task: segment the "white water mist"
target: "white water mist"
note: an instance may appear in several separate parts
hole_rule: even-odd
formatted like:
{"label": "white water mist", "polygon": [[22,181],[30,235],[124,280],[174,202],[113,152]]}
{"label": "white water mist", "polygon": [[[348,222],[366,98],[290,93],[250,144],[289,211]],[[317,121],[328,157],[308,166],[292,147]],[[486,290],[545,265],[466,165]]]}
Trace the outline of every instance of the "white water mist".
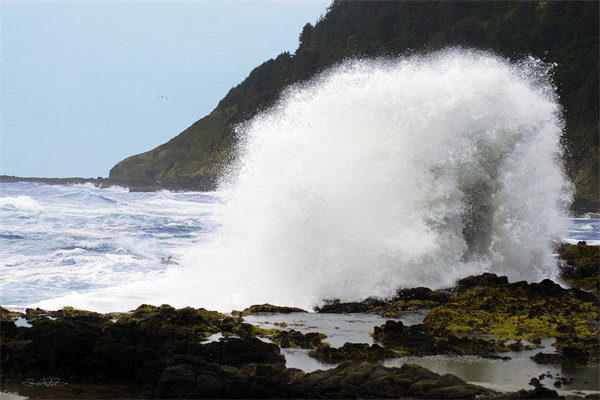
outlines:
{"label": "white water mist", "polygon": [[570,200],[569,186],[561,168],[559,140],[563,126],[558,102],[545,65],[532,59],[516,64],[483,52],[451,50],[426,56],[386,60],[345,62],[306,84],[291,87],[274,107],[238,129],[240,138],[239,158],[220,186],[225,203],[215,217],[222,227],[214,243],[200,246],[183,258],[181,267],[173,267],[164,278],[151,283],[138,282],[125,289],[139,305],[146,292],[153,302],[228,310],[265,302],[310,308],[323,299],[360,300],[369,296],[389,296],[398,288],[420,286],[438,288],[453,285],[455,279],[482,272],[493,272],[517,280],[536,281],[556,275],[551,243],[565,233],[565,208]]}
{"label": "white water mist", "polygon": [[289,89],[276,106],[239,129],[242,139],[238,162],[222,185],[227,204],[219,218],[223,229],[209,271],[204,267],[203,249],[194,254],[197,276],[224,276],[227,283],[210,295],[219,296],[232,295],[247,303],[266,301],[296,305],[312,304],[323,298],[339,297],[345,300],[359,300],[368,296],[387,296],[399,287],[452,285],[455,279],[484,271],[507,275],[512,279],[537,280],[553,276],[555,268],[550,242],[564,233],[563,208],[570,198],[560,163],[561,150],[559,142],[562,126],[558,104],[544,67],[533,59],[516,65],[485,53],[454,50],[428,56],[393,60],[346,62],[307,84]]}

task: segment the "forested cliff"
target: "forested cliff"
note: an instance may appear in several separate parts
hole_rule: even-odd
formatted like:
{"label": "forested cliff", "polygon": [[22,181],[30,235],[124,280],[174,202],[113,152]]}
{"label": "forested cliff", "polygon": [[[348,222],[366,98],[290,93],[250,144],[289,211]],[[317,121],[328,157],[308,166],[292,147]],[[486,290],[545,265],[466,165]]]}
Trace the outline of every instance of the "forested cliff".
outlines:
{"label": "forested cliff", "polygon": [[150,151],[120,161],[110,172],[110,178],[125,180],[159,180],[165,182],[212,182],[234,157],[236,137],[233,127],[272,104],[286,86],[309,79],[319,72],[343,59],[403,55],[428,52],[454,46],[486,50],[515,60],[530,55],[556,65],[553,75],[564,111],[566,130],[563,138],[566,150],[565,165],[576,186],[577,206],[598,209],[599,190],[599,3],[595,1],[343,1],[335,0],[321,19],[314,25],[306,24],[299,36],[299,46],[294,54],[284,53],[256,67],[243,82],[231,89],[212,112],[166,143]]}

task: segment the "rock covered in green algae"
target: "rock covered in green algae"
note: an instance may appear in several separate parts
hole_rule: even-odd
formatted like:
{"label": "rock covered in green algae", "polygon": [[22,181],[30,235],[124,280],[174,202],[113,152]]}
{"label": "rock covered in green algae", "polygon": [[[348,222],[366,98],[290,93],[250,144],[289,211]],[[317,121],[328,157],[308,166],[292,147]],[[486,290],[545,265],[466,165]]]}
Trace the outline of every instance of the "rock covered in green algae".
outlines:
{"label": "rock covered in green algae", "polygon": [[466,355],[493,356],[499,352],[509,351],[503,342],[472,337],[460,337],[445,329],[441,328],[435,329],[423,324],[406,326],[400,321],[387,320],[385,325],[375,327],[372,335],[374,339],[384,343],[387,348],[393,349],[402,356],[453,355]]}
{"label": "rock covered in green algae", "polygon": [[243,316],[255,314],[268,313],[280,313],[284,314],[295,313],[304,313],[308,311],[295,307],[279,306],[275,306],[267,303],[259,305],[254,305],[247,308],[242,311],[233,311],[232,314],[237,315]]}
{"label": "rock covered in green algae", "polygon": [[25,314],[18,312],[11,311],[5,308],[0,306],[0,319],[3,320],[7,320],[14,321],[18,318],[22,318],[25,317]]}
{"label": "rock covered in green algae", "polygon": [[536,343],[545,338],[557,338],[556,346],[564,360],[570,353],[561,351],[566,348],[578,348],[590,355],[589,362],[598,360],[598,328],[599,324],[598,295],[578,289],[565,289],[550,280],[528,284],[526,282],[504,283],[502,277],[487,276],[485,286],[477,284],[465,286],[444,305],[433,309],[425,317],[424,324],[437,329],[444,328],[454,333],[479,334],[494,334],[506,339],[525,340]]}
{"label": "rock covered in green algae", "polygon": [[565,243],[561,244],[558,249],[560,259],[565,262],[560,265],[560,277],[566,281],[572,286],[597,292],[600,290],[600,246],[589,246],[584,242],[579,242],[577,245],[573,245]]}
{"label": "rock covered in green algae", "polygon": [[411,288],[398,290],[395,295],[390,301],[390,303],[380,315],[387,318],[400,316],[403,311],[413,311],[433,308],[444,304],[450,299],[451,295],[442,291],[432,291],[431,289],[423,287],[419,287],[415,288]]}
{"label": "rock covered in green algae", "polygon": [[400,355],[390,349],[386,349],[376,344],[370,345],[363,343],[345,343],[341,348],[334,348],[329,346],[325,346],[315,349],[308,354],[310,356],[326,363],[337,363],[350,360],[357,361],[376,361],[398,357]]}
{"label": "rock covered in green algae", "polygon": [[303,333],[292,329],[288,331],[277,331],[267,336],[276,344],[283,348],[291,348],[314,349],[328,345],[321,340],[327,337],[325,334],[316,332]]}
{"label": "rock covered in green algae", "polygon": [[450,299],[450,294],[440,290],[434,291],[425,287],[399,289],[394,296],[388,299],[381,299],[371,297],[359,302],[342,302],[338,299],[324,300],[322,305],[315,307],[315,311],[319,313],[333,313],[337,314],[354,313],[378,314],[384,317],[390,318],[399,317],[404,311],[427,310],[442,305]]}
{"label": "rock covered in green algae", "polygon": [[505,276],[498,276],[492,273],[482,273],[484,274],[471,276],[461,279],[457,281],[456,288],[458,292],[463,292],[471,288],[478,287],[491,287],[508,284],[508,278]]}
{"label": "rock covered in green algae", "polygon": [[391,318],[397,317],[404,311],[427,310],[442,305],[450,298],[450,294],[440,291],[434,291],[425,287],[417,287],[415,288],[401,289],[397,291],[395,295],[389,299],[380,299],[371,297],[359,302],[342,302],[338,299],[329,300],[325,300],[321,306],[315,307],[315,311],[319,313],[342,314],[358,313],[369,314],[379,314],[384,317]]}

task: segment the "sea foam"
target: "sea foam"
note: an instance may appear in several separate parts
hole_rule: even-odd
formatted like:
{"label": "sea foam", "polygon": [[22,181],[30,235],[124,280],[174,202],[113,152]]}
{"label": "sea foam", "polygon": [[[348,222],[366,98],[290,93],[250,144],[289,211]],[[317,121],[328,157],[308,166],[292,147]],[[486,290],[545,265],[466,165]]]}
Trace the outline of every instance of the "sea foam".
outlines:
{"label": "sea foam", "polygon": [[30,211],[35,212],[40,211],[44,208],[40,204],[30,197],[25,195],[21,195],[16,197],[0,197],[0,207],[20,211]]}

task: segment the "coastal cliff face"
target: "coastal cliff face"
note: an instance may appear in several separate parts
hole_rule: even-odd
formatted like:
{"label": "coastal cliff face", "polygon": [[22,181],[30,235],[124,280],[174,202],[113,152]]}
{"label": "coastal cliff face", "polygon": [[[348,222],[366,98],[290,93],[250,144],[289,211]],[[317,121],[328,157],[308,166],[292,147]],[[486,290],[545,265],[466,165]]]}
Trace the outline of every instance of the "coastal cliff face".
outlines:
{"label": "coastal cliff face", "polygon": [[275,102],[283,89],[292,84],[305,81],[343,59],[426,53],[450,46],[457,46],[491,51],[515,61],[531,55],[554,65],[553,76],[564,112],[565,128],[562,140],[565,146],[564,165],[575,186],[576,207],[596,211],[599,206],[599,79],[599,57],[598,46],[599,2],[343,2],[335,0],[327,12],[314,26],[307,24],[300,34],[298,48],[294,54],[284,53],[256,67],[243,82],[231,89],[212,112],[166,143],[148,152],[130,157],[120,162],[111,169],[109,178],[121,180],[145,180],[177,183],[204,177],[217,178],[235,157],[236,145],[235,125],[246,121]]}

